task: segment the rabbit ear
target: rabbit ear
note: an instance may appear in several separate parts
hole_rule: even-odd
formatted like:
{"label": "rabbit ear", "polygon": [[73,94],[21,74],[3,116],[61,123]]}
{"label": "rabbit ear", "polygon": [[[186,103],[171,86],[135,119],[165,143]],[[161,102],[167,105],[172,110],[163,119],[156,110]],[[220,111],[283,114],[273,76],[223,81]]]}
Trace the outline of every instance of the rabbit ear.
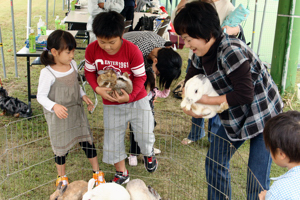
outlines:
{"label": "rabbit ear", "polygon": [[57,190],[60,190],[63,183],[64,182],[59,182],[58,187],[57,185]]}
{"label": "rabbit ear", "polygon": [[95,184],[95,179],[93,178],[89,180],[88,185],[88,191],[91,191],[93,188]]}
{"label": "rabbit ear", "polygon": [[62,197],[63,194],[66,190],[68,185],[66,185],[62,187],[59,191],[59,192]]}

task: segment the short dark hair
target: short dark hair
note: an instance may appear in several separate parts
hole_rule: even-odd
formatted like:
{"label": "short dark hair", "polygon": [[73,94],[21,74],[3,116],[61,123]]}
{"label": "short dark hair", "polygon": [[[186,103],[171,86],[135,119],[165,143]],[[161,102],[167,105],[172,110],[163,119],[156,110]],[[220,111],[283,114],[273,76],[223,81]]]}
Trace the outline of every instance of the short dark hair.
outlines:
{"label": "short dark hair", "polygon": [[169,89],[173,80],[178,79],[181,73],[182,59],[180,55],[175,51],[171,48],[162,48],[158,50],[157,57],[157,61],[156,67],[159,72],[159,86],[164,88]]}
{"label": "short dark hair", "polygon": [[296,111],[289,111],[280,114],[268,120],[265,126],[263,133],[265,144],[267,148],[271,151],[275,156],[277,148],[281,149],[287,156],[290,160],[290,162],[300,162],[300,112]]}
{"label": "short dark hair", "polygon": [[72,34],[66,31],[60,30],[55,30],[48,36],[47,41],[47,50],[43,51],[43,52],[40,57],[41,61],[42,64],[47,66],[48,65],[52,65],[57,64],[54,62],[54,58],[50,51],[52,48],[56,49],[59,53],[65,49],[72,50],[76,48],[76,43],[75,39]]}
{"label": "short dark hair", "polygon": [[100,13],[95,17],[92,25],[94,35],[95,33],[96,37],[99,37],[109,39],[114,37],[118,37],[122,38],[125,28],[124,17],[120,14],[114,11],[107,11],[109,12],[104,12]]}
{"label": "short dark hair", "polygon": [[179,12],[176,16],[174,20],[174,26],[176,33],[180,35],[184,34],[188,34],[191,38],[201,38],[209,41],[212,37],[217,38],[222,35],[222,30],[220,26],[220,22],[218,14],[214,6],[209,3],[198,1],[193,1],[195,2],[187,3]]}

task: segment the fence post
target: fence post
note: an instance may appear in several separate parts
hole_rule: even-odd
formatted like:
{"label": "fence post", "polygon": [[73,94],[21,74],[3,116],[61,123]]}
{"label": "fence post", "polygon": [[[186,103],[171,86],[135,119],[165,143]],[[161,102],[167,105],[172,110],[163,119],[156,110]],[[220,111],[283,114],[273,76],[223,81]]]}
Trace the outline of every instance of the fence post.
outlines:
{"label": "fence post", "polygon": [[[296,0],[279,0],[277,19],[273,50],[271,69],[271,75],[274,81],[278,86],[282,95],[287,87],[290,92],[294,90],[298,60],[299,52],[299,41],[297,41],[299,36],[299,30],[300,26],[299,21],[300,3],[296,4]],[[288,78],[288,85],[286,83]]]}
{"label": "fence post", "polygon": [[4,78],[6,78],[6,73],[5,64],[4,55],[3,46],[2,39],[1,30],[1,26],[0,28],[0,46],[1,50],[2,62],[3,68]]}
{"label": "fence post", "polygon": [[10,1],[11,5],[11,11],[12,23],[13,39],[14,54],[15,68],[15,73],[16,75],[14,76],[18,77],[18,70],[17,66],[16,51],[16,46],[15,31],[14,19],[13,4],[13,0]]}

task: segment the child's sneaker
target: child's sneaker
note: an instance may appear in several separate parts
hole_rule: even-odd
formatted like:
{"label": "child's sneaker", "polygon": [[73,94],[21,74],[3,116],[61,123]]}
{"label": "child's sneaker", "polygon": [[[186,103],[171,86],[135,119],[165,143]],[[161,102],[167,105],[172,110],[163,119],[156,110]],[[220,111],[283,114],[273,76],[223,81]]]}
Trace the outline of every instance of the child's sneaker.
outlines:
{"label": "child's sneaker", "polygon": [[137,166],[137,156],[132,155],[130,154],[128,158],[129,162],[129,165],[132,166]]}
{"label": "child's sneaker", "polygon": [[156,155],[161,153],[161,150],[156,148],[154,148],[154,154]]}
{"label": "child's sneaker", "polygon": [[124,175],[122,172],[117,172],[115,175],[114,179],[111,181],[114,182],[121,185],[126,183],[129,182],[130,179],[129,174],[127,169],[127,171]]}
{"label": "child's sneaker", "polygon": [[62,183],[61,187],[62,186],[69,185],[68,179],[69,178],[65,175],[61,177],[57,176],[56,184],[56,188],[58,186],[61,181]]}
{"label": "child's sneaker", "polygon": [[103,183],[107,183],[106,182],[104,178],[104,173],[102,171],[98,171],[95,173],[93,173],[93,178],[95,179],[95,183],[96,187],[101,184]]}
{"label": "child's sneaker", "polygon": [[155,156],[154,155],[154,150],[152,150],[152,156],[148,157],[149,156],[144,156],[144,162],[146,170],[151,173],[155,171],[156,171],[156,170],[158,166],[158,162]]}

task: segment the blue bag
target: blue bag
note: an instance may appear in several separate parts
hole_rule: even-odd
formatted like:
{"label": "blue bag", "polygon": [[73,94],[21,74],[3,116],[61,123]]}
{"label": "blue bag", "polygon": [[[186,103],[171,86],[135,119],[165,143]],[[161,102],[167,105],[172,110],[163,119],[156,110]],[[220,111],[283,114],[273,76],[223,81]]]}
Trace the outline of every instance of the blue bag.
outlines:
{"label": "blue bag", "polygon": [[222,27],[228,25],[226,26],[234,27],[238,26],[241,22],[247,19],[250,13],[250,11],[241,4],[236,8],[236,9],[227,16],[221,26]]}

